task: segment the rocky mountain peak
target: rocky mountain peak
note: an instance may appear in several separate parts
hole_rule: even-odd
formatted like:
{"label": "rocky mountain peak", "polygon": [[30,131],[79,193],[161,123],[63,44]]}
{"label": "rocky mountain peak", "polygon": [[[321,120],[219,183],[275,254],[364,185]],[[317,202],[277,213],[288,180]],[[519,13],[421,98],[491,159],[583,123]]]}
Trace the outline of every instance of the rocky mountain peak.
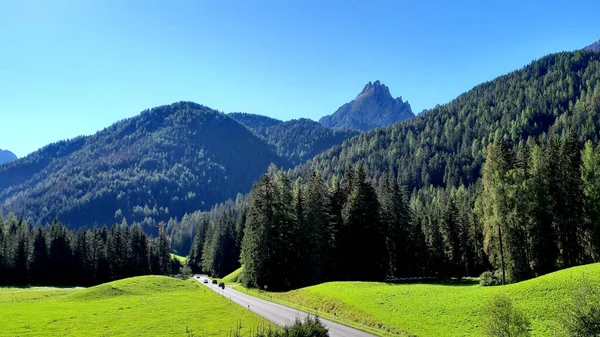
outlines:
{"label": "rocky mountain peak", "polygon": [[598,40],[583,49],[590,51],[600,51],[600,40]]}
{"label": "rocky mountain peak", "polygon": [[348,128],[366,131],[378,127],[382,127],[414,117],[414,115],[408,102],[403,102],[402,97],[393,98],[388,87],[378,80],[374,82],[368,82],[354,100],[341,106],[334,114],[322,118],[318,121],[323,125],[332,128]]}

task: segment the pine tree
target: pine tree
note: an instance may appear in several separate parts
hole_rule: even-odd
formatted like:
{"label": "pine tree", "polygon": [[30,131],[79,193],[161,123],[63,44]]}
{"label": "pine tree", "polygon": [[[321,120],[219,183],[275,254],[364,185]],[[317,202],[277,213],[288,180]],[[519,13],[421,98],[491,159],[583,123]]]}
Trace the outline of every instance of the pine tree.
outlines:
{"label": "pine tree", "polygon": [[309,262],[310,268],[308,274],[312,276],[309,281],[312,285],[327,280],[330,276],[327,269],[331,259],[332,249],[335,245],[333,231],[331,227],[329,211],[330,207],[329,202],[330,198],[327,186],[321,176],[313,173],[310,178],[306,187],[305,227],[306,229],[304,233],[308,233],[309,248],[306,257]]}
{"label": "pine tree", "polygon": [[132,274],[136,276],[141,275],[146,275],[150,272],[149,255],[148,244],[146,235],[143,231],[140,225],[136,224],[131,227],[131,238],[130,243]]}
{"label": "pine tree", "polygon": [[587,255],[591,256],[594,261],[600,260],[600,146],[594,147],[590,141],[587,141],[582,152],[581,175],[583,187],[585,212],[586,218],[586,228],[589,233],[590,239],[585,241],[590,243],[587,249]]}
{"label": "pine tree", "polygon": [[355,280],[383,280],[388,266],[386,252],[385,238],[381,224],[379,210],[379,205],[376,193],[372,185],[366,181],[364,170],[360,167],[356,173],[352,190],[344,207],[342,215],[349,238],[348,247],[352,247],[343,258],[346,262],[341,265],[347,268],[348,279]]}
{"label": "pine tree", "polygon": [[513,167],[513,161],[512,156],[506,144],[502,140],[498,140],[488,146],[488,151],[483,171],[483,191],[480,197],[479,207],[484,227],[484,248],[493,266],[501,268],[501,280],[504,285],[506,281],[505,258],[505,253],[504,248],[506,231],[504,218],[507,210],[506,199],[506,179],[507,172]]}
{"label": "pine tree", "polygon": [[553,220],[552,218],[553,202],[550,191],[550,165],[543,149],[539,145],[534,145],[530,151],[529,177],[527,189],[527,201],[529,204],[529,224],[527,230],[529,240],[528,244],[531,257],[532,272],[537,276],[545,274],[556,270],[556,263],[558,256],[558,251],[555,233],[552,227]]}
{"label": "pine tree", "polygon": [[408,202],[405,195],[400,189],[394,178],[387,177],[382,184],[380,197],[382,225],[386,234],[386,243],[389,265],[387,274],[396,276],[408,274],[412,250],[410,236],[410,213]]}
{"label": "pine tree", "polygon": [[45,232],[43,227],[38,227],[33,244],[32,253],[29,264],[30,278],[32,284],[40,285],[44,285],[48,284],[48,279],[47,279],[49,263],[48,248]]}
{"label": "pine tree", "polygon": [[202,267],[201,265],[202,261],[204,244],[206,239],[206,232],[208,228],[208,220],[204,216],[198,224],[195,233],[191,248],[188,259],[188,265],[191,269],[193,273],[198,273],[202,272]]}
{"label": "pine tree", "polygon": [[50,247],[49,251],[50,267],[50,274],[51,284],[60,286],[72,284],[72,252],[66,227],[57,220],[55,220],[51,226],[50,231]]}
{"label": "pine tree", "polygon": [[244,238],[243,237],[241,260],[244,267],[243,276],[243,280],[246,286],[261,288],[275,280],[272,274],[274,267],[270,259],[272,254],[271,246],[272,238],[272,229],[274,225],[274,207],[275,189],[269,175],[265,174],[260,179],[254,186],[251,192],[249,203],[250,205],[248,212]]}

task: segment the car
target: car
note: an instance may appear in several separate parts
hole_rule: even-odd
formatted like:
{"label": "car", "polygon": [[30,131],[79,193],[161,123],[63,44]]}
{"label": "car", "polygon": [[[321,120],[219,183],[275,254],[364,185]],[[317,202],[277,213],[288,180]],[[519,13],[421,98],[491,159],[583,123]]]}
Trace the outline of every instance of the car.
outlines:
{"label": "car", "polygon": [[225,285],[224,282],[221,282],[218,284],[218,288],[219,287],[223,289],[225,289]]}
{"label": "car", "polygon": [[212,280],[212,284],[217,284],[218,283],[217,280]]}
{"label": "car", "polygon": [[203,282],[204,284],[208,284],[208,279],[204,279]]}

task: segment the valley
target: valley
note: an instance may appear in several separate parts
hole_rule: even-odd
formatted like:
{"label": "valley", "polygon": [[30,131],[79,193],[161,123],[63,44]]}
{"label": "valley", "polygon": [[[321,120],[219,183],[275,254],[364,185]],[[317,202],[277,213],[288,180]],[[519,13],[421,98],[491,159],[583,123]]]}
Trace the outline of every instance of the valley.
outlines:
{"label": "valley", "polygon": [[512,2],[465,4],[405,2],[197,2],[184,0],[169,4],[158,2],[62,2],[54,4],[10,2],[0,5],[3,38],[0,59],[0,147],[0,175],[0,336],[392,337],[600,337],[600,79],[599,2],[555,3]]}

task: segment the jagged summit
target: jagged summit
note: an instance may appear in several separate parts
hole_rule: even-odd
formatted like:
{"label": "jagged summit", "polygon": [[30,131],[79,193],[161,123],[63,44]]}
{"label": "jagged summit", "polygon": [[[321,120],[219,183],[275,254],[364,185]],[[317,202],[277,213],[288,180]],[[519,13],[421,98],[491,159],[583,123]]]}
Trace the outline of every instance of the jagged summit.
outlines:
{"label": "jagged summit", "polygon": [[600,40],[598,40],[583,49],[590,51],[600,51]]}
{"label": "jagged summit", "polygon": [[368,82],[354,100],[341,106],[334,114],[322,118],[318,121],[323,125],[332,128],[348,128],[366,131],[378,127],[386,126],[414,117],[414,115],[408,102],[404,102],[401,97],[393,98],[388,87],[378,80],[374,82]]}

